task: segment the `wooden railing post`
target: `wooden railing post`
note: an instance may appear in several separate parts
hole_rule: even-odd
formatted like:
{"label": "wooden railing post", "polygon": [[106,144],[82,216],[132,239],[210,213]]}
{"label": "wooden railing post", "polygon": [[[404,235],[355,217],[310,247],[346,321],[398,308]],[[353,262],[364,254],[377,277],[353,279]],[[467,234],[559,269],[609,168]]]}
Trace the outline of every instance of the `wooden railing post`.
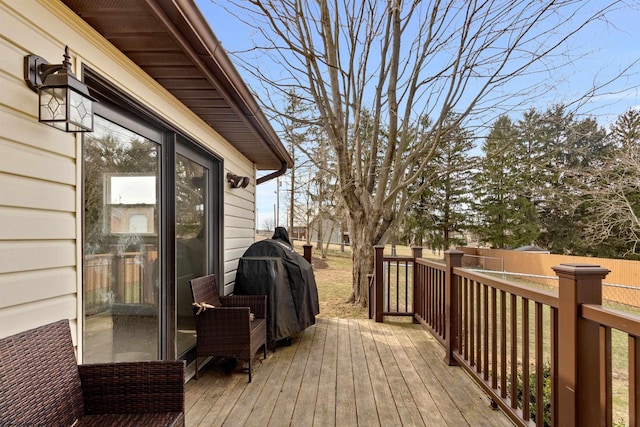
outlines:
{"label": "wooden railing post", "polygon": [[581,304],[602,304],[602,281],[610,271],[597,265],[583,264],[562,264],[553,268],[559,279],[558,338],[558,361],[556,381],[557,387],[556,403],[557,421],[554,425],[571,426],[605,425],[605,409],[601,404],[600,396],[601,390],[600,366],[601,360],[599,324],[580,319],[580,308]]}
{"label": "wooden railing post", "polygon": [[304,244],[303,247],[303,257],[310,263],[312,263],[312,251],[313,245],[309,244]]}
{"label": "wooden railing post", "polygon": [[453,268],[462,266],[462,260],[464,252],[456,250],[445,251],[446,272],[445,273],[445,360],[450,367],[458,364],[453,356],[455,350],[459,349],[458,324],[459,320],[458,305],[458,292],[457,279],[453,273]]}
{"label": "wooden railing post", "polygon": [[415,245],[412,249],[413,266],[412,277],[413,278],[412,283],[412,301],[411,308],[413,323],[419,323],[415,317],[417,310],[417,305],[420,304],[420,295],[421,295],[419,286],[421,285],[419,279],[420,279],[417,266],[416,259],[422,258],[423,248]]}
{"label": "wooden railing post", "polygon": [[378,245],[374,247],[374,267],[375,311],[375,322],[383,322],[383,285],[384,287],[383,258],[384,246]]}

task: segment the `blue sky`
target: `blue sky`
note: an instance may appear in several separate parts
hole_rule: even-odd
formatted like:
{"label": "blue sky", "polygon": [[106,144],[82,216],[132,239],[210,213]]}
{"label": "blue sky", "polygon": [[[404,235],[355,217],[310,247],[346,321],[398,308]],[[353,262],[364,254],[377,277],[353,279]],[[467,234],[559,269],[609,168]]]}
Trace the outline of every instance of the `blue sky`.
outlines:
{"label": "blue sky", "polygon": [[[542,99],[538,99],[536,104],[530,106],[543,110],[554,103],[559,103],[574,99],[591,87],[594,81],[606,81],[633,61],[640,58],[640,5],[633,9],[629,8],[620,9],[611,14],[607,23],[601,22],[591,26],[570,42],[569,48],[579,52],[581,57],[574,60],[554,86],[555,90],[551,91]],[[617,81],[600,94],[579,108],[578,113],[588,116],[594,116],[602,126],[608,126],[617,116],[630,108],[640,108],[640,66],[636,66],[628,76]],[[252,46],[251,38],[253,30],[249,28],[224,11],[219,2],[208,0],[195,0],[217,37],[228,52],[246,49]],[[272,180],[257,187],[258,228],[262,228],[266,219],[273,219],[276,196],[276,181]],[[249,87],[256,92],[263,89],[241,67],[237,67]],[[285,201],[281,191],[280,217],[277,225],[287,226]]]}

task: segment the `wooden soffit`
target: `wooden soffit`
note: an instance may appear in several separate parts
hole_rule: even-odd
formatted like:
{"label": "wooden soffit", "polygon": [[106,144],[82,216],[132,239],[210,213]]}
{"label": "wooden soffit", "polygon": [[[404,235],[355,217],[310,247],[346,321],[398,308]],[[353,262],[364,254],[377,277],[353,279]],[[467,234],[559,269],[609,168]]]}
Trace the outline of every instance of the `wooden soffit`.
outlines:
{"label": "wooden soffit", "polygon": [[261,170],[274,170],[293,166],[293,161],[202,15],[193,0],[61,0],[66,5],[227,140]]}

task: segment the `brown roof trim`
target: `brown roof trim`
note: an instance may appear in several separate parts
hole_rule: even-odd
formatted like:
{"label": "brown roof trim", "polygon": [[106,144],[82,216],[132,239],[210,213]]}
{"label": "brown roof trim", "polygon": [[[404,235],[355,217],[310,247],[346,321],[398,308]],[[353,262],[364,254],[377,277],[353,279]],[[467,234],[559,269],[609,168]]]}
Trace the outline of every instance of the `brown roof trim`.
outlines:
{"label": "brown roof trim", "polygon": [[[199,65],[204,65],[202,72],[210,75],[211,67],[219,71],[210,80],[222,94],[229,98],[231,107],[238,110],[239,115],[247,121],[258,135],[281,160],[289,166],[293,166],[293,161],[262,111],[260,107],[219,42],[205,18],[192,0],[146,0],[149,5],[159,18],[163,20],[174,36],[194,62]],[[172,23],[165,20],[169,17],[160,13],[159,6],[164,10],[177,7],[183,18],[185,23],[198,39],[186,41],[182,36],[182,32],[174,24],[176,16],[172,18]],[[200,46],[193,46],[199,42]]]}
{"label": "brown roof trim", "polygon": [[[225,97],[229,99],[231,107],[238,110],[238,114],[250,124],[252,128],[276,155],[289,167],[293,167],[293,161],[253,96],[213,32],[205,18],[192,0],[146,0],[150,7],[171,31],[173,35],[195,63],[202,66],[201,70]],[[159,7],[165,10],[177,7],[183,18],[185,23],[194,33],[196,40],[185,40],[180,30],[174,24],[176,16],[171,21],[167,21],[168,16],[160,12]],[[212,65],[218,73],[211,72]],[[181,26],[183,32],[187,29]],[[194,46],[198,41],[200,46]]]}
{"label": "brown roof trim", "polygon": [[171,93],[256,165],[257,170],[278,170],[284,165],[293,166],[293,160],[266,117],[193,0],[96,0],[60,0]]}

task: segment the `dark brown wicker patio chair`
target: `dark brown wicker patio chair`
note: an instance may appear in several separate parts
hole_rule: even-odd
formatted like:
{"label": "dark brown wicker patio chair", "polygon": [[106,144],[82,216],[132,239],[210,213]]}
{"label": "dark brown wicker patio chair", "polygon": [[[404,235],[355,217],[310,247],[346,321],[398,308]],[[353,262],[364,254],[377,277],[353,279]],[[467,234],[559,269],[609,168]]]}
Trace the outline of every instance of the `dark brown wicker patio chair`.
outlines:
{"label": "dark brown wicker patio chair", "polygon": [[0,339],[0,426],[122,426],[127,425],[184,426],[184,361],[123,362],[86,365],[77,366],[68,320],[63,320]]}
{"label": "dark brown wicker patio chair", "polygon": [[198,379],[198,357],[209,356],[236,358],[248,362],[249,383],[252,375],[252,359],[259,348],[263,346],[263,358],[267,356],[266,335],[266,295],[219,296],[214,274],[190,280],[194,303],[199,304],[206,303],[216,308],[198,309],[199,313],[195,315],[197,337],[196,360],[196,379]]}

